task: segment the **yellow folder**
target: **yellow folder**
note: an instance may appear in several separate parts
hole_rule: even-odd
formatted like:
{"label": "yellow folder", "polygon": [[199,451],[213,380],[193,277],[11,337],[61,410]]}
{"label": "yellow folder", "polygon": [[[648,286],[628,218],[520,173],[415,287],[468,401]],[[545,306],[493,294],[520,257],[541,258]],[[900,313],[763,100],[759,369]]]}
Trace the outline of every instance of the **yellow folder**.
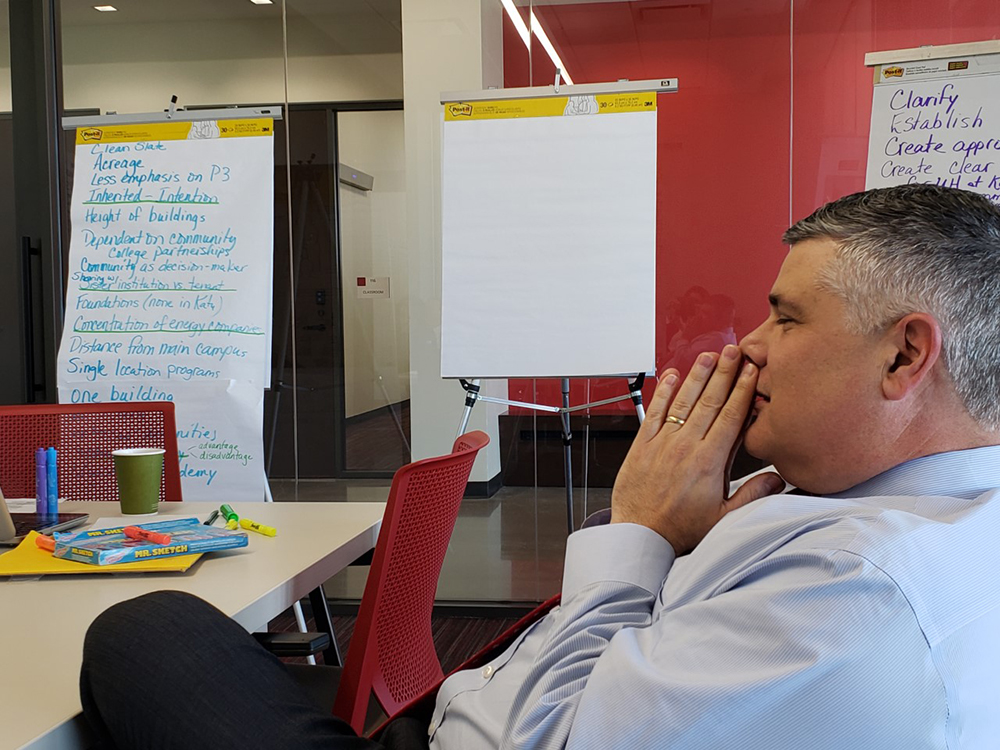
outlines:
{"label": "yellow folder", "polygon": [[16,548],[0,556],[0,576],[34,576],[56,574],[77,574],[139,572],[184,572],[200,558],[202,553],[172,556],[141,561],[106,565],[94,565],[55,557],[50,553],[37,547],[35,540],[38,534],[32,530]]}

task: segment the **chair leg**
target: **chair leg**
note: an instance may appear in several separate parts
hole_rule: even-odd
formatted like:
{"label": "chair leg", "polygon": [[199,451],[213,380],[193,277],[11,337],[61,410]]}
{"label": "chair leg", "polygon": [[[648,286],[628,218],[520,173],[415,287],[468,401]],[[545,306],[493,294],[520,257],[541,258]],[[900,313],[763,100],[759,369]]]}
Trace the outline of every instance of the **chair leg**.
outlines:
{"label": "chair leg", "polygon": [[325,664],[329,666],[344,666],[339,650],[325,593],[322,584],[308,594],[317,630],[330,634],[331,646],[323,652]]}
{"label": "chair leg", "polygon": [[[301,603],[301,601],[295,601],[292,606],[293,611],[297,626],[300,633],[307,633],[308,630]],[[309,654],[306,658],[308,664],[312,665],[316,664],[315,656]]]}

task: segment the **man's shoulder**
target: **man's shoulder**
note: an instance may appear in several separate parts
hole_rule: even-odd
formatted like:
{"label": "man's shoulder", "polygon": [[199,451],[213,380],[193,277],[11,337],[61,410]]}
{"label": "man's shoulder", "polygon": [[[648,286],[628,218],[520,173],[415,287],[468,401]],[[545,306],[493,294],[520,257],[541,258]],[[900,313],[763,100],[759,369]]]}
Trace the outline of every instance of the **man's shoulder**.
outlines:
{"label": "man's shoulder", "polygon": [[789,492],[764,497],[728,515],[716,528],[721,535],[753,538],[763,536],[782,539],[784,544],[825,549],[836,549],[879,557],[898,549],[898,544],[907,541],[919,542],[919,548],[912,551],[931,556],[941,550],[933,542],[937,537],[955,542],[966,536],[976,536],[983,523],[1000,531],[1000,489],[990,491],[971,499],[937,495],[877,495],[861,497],[814,496],[797,492],[793,489]]}
{"label": "man's shoulder", "polygon": [[982,615],[995,610],[1000,596],[1000,584],[995,584],[993,572],[1000,567],[1000,546],[994,542],[1000,532],[1000,490],[992,490],[972,499],[928,495],[837,498],[782,494],[764,498],[732,514],[712,531],[720,533],[710,542],[719,549],[736,547],[743,551],[743,565],[751,565],[777,555],[791,555],[818,562],[831,556],[851,555],[874,576],[892,581],[908,601],[931,642],[938,640]]}

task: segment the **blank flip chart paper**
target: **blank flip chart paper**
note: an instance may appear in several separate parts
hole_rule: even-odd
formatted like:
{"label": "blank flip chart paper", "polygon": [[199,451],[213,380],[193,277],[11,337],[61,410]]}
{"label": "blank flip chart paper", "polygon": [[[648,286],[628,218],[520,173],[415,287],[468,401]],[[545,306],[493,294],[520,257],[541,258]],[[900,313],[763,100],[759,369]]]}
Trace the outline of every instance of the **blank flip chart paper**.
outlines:
{"label": "blank flip chart paper", "polygon": [[442,376],[476,378],[589,376],[644,372],[653,368],[655,308],[656,93],[636,93],[446,104],[443,127],[442,208]]}

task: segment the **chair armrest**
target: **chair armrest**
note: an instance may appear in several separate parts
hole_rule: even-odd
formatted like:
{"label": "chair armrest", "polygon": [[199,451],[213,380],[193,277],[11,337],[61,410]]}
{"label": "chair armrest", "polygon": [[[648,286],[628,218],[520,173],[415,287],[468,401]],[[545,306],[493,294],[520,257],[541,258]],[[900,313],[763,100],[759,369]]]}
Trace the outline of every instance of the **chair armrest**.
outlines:
{"label": "chair armrest", "polygon": [[609,508],[594,512],[586,518],[580,528],[589,528],[595,526],[610,524],[611,513],[611,509]]}
{"label": "chair armrest", "polygon": [[331,643],[330,637],[327,633],[309,632],[302,633],[294,632],[285,632],[277,633],[266,632],[262,633],[253,633],[253,637],[267,650],[276,656],[283,657],[302,657],[314,655],[323,651],[330,647]]}

